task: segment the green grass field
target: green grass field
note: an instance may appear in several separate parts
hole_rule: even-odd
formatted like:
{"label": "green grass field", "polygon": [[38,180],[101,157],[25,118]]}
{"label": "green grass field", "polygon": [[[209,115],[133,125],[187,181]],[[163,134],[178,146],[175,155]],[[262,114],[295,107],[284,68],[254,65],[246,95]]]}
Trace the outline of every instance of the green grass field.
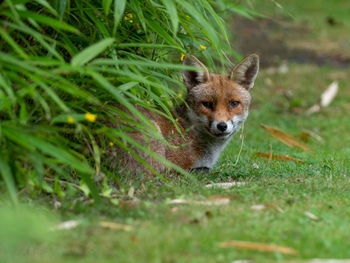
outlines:
{"label": "green grass field", "polygon": [[[196,180],[179,177],[168,177],[169,183],[156,179],[122,177],[118,186],[113,193],[113,198],[103,198],[101,204],[96,205],[91,199],[61,200],[39,194],[35,197],[23,193],[19,197],[26,208],[16,212],[3,208],[0,220],[0,232],[5,234],[0,239],[0,253],[5,261],[12,262],[233,262],[237,260],[252,260],[256,262],[281,261],[296,262],[317,258],[350,258],[350,143],[350,87],[350,67],[334,68],[326,65],[321,67],[307,64],[288,64],[288,72],[283,74],[267,69],[262,69],[252,93],[254,99],[249,117],[244,128],[244,144],[240,155],[241,141],[238,133],[222,155],[216,168],[209,175],[198,175]],[[345,34],[350,28],[350,16],[343,14],[342,3],[348,6],[348,2],[328,1],[329,6],[312,12],[306,7],[285,3],[284,8],[294,14],[294,20],[288,22],[297,25],[306,23],[313,34],[294,39],[295,44],[316,41],[318,50],[337,39],[336,51],[340,52],[350,42],[343,42]],[[267,133],[259,124],[278,128],[296,137],[306,130],[321,137],[322,142],[312,135],[303,142],[313,150],[308,152],[287,146]],[[223,248],[219,243],[231,240],[265,243],[288,247],[296,251],[294,255],[237,248]],[[335,80],[339,82],[339,92],[330,105],[319,112],[311,115],[304,114],[311,106],[319,102],[320,96],[330,83]],[[258,152],[271,153],[279,155],[287,155],[303,161],[302,163],[264,159],[254,154]],[[227,189],[205,188],[207,183],[238,181],[245,184]],[[65,220],[77,220],[81,223],[77,227],[67,230],[47,230]],[[335,18],[338,11],[341,15],[337,18],[341,24],[336,27],[327,26],[323,19],[330,11]],[[202,201],[189,204],[170,204],[175,199]],[[221,200],[230,200],[226,204],[214,204]],[[101,222],[116,223],[111,225],[102,226]],[[204,204],[209,199],[214,205]]]}

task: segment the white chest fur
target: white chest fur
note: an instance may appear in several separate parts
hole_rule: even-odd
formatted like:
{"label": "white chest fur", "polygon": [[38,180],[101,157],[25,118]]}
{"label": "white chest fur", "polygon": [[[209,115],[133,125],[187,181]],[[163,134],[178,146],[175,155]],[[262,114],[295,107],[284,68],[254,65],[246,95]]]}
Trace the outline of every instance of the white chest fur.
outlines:
{"label": "white chest fur", "polygon": [[223,140],[211,143],[210,143],[204,148],[204,152],[201,158],[197,160],[193,168],[197,168],[202,167],[212,168],[216,163],[219,158],[222,151],[230,140],[230,138],[226,139],[228,140]]}

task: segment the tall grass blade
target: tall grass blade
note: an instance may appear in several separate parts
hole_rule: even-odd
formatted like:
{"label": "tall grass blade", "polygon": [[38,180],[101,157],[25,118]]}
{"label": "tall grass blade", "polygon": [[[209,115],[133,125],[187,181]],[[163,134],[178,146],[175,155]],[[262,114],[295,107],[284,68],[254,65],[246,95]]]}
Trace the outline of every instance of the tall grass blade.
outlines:
{"label": "tall grass blade", "polygon": [[179,20],[176,5],[174,1],[172,0],[162,0],[163,3],[167,10],[169,16],[172,23],[173,29],[173,33],[176,34],[178,30]]}
{"label": "tall grass blade", "polygon": [[123,16],[126,4],[126,0],[114,0],[114,21],[113,36],[115,36],[117,28],[122,17]]}
{"label": "tall grass blade", "polygon": [[13,203],[13,204],[17,205],[18,204],[18,200],[17,196],[16,189],[13,176],[9,165],[7,161],[6,162],[2,155],[0,152],[0,172],[5,183],[11,200]]}
{"label": "tall grass blade", "polygon": [[102,7],[103,5],[104,12],[106,16],[109,14],[112,2],[114,1],[112,0],[103,0],[102,3]]}
{"label": "tall grass blade", "polygon": [[97,43],[94,44],[85,49],[72,58],[71,63],[72,66],[81,66],[85,64],[101,53],[115,41],[113,38],[108,38],[103,40],[102,40]]}

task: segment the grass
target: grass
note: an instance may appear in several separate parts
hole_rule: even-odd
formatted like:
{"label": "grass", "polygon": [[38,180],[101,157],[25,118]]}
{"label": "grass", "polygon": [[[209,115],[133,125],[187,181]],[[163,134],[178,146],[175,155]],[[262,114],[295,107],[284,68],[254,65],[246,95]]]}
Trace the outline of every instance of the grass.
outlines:
{"label": "grass", "polygon": [[[23,214],[17,224],[24,225],[23,231],[17,233],[11,249],[4,246],[6,239],[0,239],[0,253],[6,249],[9,262],[152,262],[229,262],[240,259],[252,259],[256,262],[299,260],[315,258],[350,258],[350,227],[348,223],[350,202],[348,195],[350,186],[349,145],[350,138],[349,129],[350,91],[347,87],[350,80],[350,69],[291,64],[287,74],[271,73],[263,69],[252,92],[254,99],[252,108],[244,130],[244,148],[235,166],[241,144],[238,134],[226,149],[214,171],[207,175],[199,175],[197,182],[175,175],[168,184],[156,179],[121,177],[111,198],[102,198],[102,204],[96,205],[91,198],[73,199],[68,196],[63,200],[56,196],[39,194],[35,197],[22,194],[20,200],[31,210],[39,206],[41,212]],[[260,127],[260,123],[279,128],[293,135],[297,135],[305,129],[316,133],[323,138],[324,144],[311,137],[306,143],[313,151],[306,152],[286,146],[269,135]],[[287,255],[230,248],[220,248],[219,241],[240,240],[280,245],[290,247],[298,251],[298,255]],[[322,92],[334,80],[338,80],[340,89],[338,95],[331,105],[320,112],[310,116],[303,114],[307,109],[317,102]],[[221,195],[230,197],[229,205],[214,206],[192,205],[170,205],[169,199],[207,200]],[[34,223],[42,220],[42,213],[48,213],[52,216],[45,216],[45,224],[72,219],[80,220],[82,225],[70,230],[52,232]],[[253,156],[257,152],[270,152],[271,148],[274,154],[288,155],[305,161],[305,163],[271,161]],[[246,184],[232,189],[208,189],[203,186],[210,182],[226,182],[231,180],[237,180]],[[133,226],[131,231],[105,229],[99,226],[100,221],[114,222]],[[10,219],[0,218],[0,231],[13,226]],[[250,207],[263,203],[269,207],[257,212]],[[301,7],[296,14],[296,23],[305,15]],[[293,96],[288,100],[284,94],[288,89]],[[317,216],[316,221],[304,213],[309,212]],[[68,188],[76,191],[71,184]],[[324,9],[319,14],[325,16]],[[134,194],[129,190],[134,187]],[[10,212],[3,210],[4,215]]]}
{"label": "grass", "polygon": [[[55,212],[60,219],[80,219],[84,223],[76,229],[63,231],[57,239],[29,250],[29,259],[38,262],[62,262],[92,261],[115,262],[116,257],[120,262],[229,262],[235,259],[253,259],[259,261],[306,258],[350,258],[349,224],[346,219],[350,216],[348,190],[350,186],[349,149],[345,144],[350,138],[345,131],[350,128],[346,118],[347,102],[350,98],[350,93],[344,89],[346,78],[340,84],[340,94],[331,106],[322,112],[309,117],[292,114],[285,100],[275,88],[268,87],[263,84],[264,78],[271,78],[276,87],[283,84],[287,87],[294,85],[295,96],[305,98],[305,105],[311,105],[322,90],[329,82],[329,75],[340,70],[293,65],[287,75],[268,75],[262,72],[254,90],[254,106],[245,128],[245,142],[242,154],[236,167],[229,166],[236,160],[240,142],[237,135],[226,150],[219,164],[213,173],[199,176],[196,184],[180,178],[174,178],[174,186],[167,186],[157,180],[135,180],[125,179],[118,192],[119,205],[113,205],[107,199],[99,207],[78,201],[74,203],[62,201],[62,207]],[[317,131],[325,140],[325,145],[313,140],[307,144],[313,149],[313,153],[306,153],[286,146],[271,137],[259,126],[259,122],[276,126],[292,134],[299,133],[304,128]],[[278,253],[254,252],[235,249],[220,248],[217,243],[227,240],[239,240],[278,244],[293,248],[300,252],[299,256],[285,256]],[[231,201],[229,205],[219,206],[173,205],[167,204],[168,200],[178,198],[202,200],[214,195],[229,195]],[[275,154],[285,154],[304,160],[306,164],[272,161],[252,157],[256,151],[269,152],[271,144]],[[228,181],[228,177],[247,184],[227,190],[203,188],[205,183],[212,182]],[[130,225],[134,228],[131,232],[107,230],[98,226],[98,221],[111,221]],[[131,185],[135,188],[135,196],[141,201],[136,207],[127,202],[129,189]],[[278,206],[283,212],[270,208],[259,211],[252,210],[251,206],[259,204]],[[314,220],[305,215],[306,210],[314,214],[320,219]],[[313,83],[318,85],[311,85],[305,90],[306,83]],[[47,200],[38,199],[43,203],[48,206]],[[295,84],[295,77],[300,80]],[[273,96],[272,100],[264,100]]]}
{"label": "grass", "polygon": [[[324,52],[336,55],[349,57],[349,42],[346,33],[350,25],[350,22],[347,10],[350,8],[350,2],[342,0],[330,1],[322,0],[317,2],[315,1],[277,1],[282,5],[281,8],[274,4],[275,1],[254,1],[254,9],[265,13],[267,9],[269,15],[279,16],[287,14],[286,19],[294,20],[294,28],[303,32],[300,34],[292,30],[289,31],[290,34],[294,34],[295,38],[289,37],[288,40],[288,46],[296,48],[303,48],[312,49],[313,51]],[[298,41],[292,41],[297,37]]]}

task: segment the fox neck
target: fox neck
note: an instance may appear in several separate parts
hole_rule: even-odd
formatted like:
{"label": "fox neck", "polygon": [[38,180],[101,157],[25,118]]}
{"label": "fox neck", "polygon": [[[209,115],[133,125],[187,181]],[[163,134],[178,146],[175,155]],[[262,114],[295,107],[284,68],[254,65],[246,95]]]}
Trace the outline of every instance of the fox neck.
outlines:
{"label": "fox neck", "polygon": [[212,168],[216,163],[219,158],[221,153],[224,149],[231,139],[232,135],[227,138],[224,139],[220,138],[214,138],[206,133],[197,130],[193,130],[199,143],[202,149],[201,150],[202,153],[200,158],[195,163],[193,168],[198,168],[203,167]]}

